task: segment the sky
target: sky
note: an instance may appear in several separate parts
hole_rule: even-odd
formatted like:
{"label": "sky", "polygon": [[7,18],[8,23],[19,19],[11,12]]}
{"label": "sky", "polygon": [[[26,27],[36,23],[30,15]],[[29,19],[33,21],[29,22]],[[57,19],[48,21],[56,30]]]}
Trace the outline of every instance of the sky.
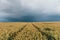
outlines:
{"label": "sky", "polygon": [[0,22],[38,22],[51,21],[60,21],[60,0],[0,0]]}

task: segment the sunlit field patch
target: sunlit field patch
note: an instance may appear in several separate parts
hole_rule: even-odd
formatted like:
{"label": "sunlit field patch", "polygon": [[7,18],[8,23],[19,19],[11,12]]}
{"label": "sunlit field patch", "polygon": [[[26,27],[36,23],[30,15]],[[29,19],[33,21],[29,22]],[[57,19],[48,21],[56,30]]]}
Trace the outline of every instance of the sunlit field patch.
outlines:
{"label": "sunlit field patch", "polygon": [[60,40],[60,23],[56,22],[3,22],[5,23],[0,23],[0,40]]}

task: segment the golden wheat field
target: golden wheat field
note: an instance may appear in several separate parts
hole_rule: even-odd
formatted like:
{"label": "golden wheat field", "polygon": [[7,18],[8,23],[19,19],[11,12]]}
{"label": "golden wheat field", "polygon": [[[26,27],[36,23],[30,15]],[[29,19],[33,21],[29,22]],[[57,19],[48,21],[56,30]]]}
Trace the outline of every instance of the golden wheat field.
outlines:
{"label": "golden wheat field", "polygon": [[0,25],[0,40],[60,40],[60,22],[1,22]]}

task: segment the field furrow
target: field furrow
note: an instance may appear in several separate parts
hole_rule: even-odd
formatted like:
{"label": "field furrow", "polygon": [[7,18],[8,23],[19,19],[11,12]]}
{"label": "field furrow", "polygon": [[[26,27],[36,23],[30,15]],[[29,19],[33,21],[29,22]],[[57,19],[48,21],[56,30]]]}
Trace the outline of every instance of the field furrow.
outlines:
{"label": "field furrow", "polygon": [[60,23],[56,22],[3,22],[5,23],[0,23],[0,40],[60,40]]}

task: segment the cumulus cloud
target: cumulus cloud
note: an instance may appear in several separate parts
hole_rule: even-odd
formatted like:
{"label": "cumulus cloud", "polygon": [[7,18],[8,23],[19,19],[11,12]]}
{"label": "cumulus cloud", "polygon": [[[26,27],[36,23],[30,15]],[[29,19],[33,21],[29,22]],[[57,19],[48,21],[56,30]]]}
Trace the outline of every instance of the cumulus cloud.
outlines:
{"label": "cumulus cloud", "polygon": [[[28,19],[27,17],[28,17],[29,14],[29,18],[32,16],[33,16],[33,19],[35,20],[36,18],[37,20],[44,20],[45,19],[45,20],[48,20],[49,18],[51,19],[52,17],[49,16],[49,15],[55,15],[56,16],[56,13],[57,15],[60,15],[60,0],[0,0],[0,22],[1,20],[4,20],[4,21],[6,20],[9,21],[11,19],[11,22],[14,19],[16,21],[24,20],[25,16],[27,19],[26,20]],[[23,18],[23,19],[22,18]],[[47,19],[46,19],[47,18]],[[58,18],[59,19],[59,18]],[[30,20],[30,19],[29,20]],[[31,20],[32,20],[32,19]]]}

